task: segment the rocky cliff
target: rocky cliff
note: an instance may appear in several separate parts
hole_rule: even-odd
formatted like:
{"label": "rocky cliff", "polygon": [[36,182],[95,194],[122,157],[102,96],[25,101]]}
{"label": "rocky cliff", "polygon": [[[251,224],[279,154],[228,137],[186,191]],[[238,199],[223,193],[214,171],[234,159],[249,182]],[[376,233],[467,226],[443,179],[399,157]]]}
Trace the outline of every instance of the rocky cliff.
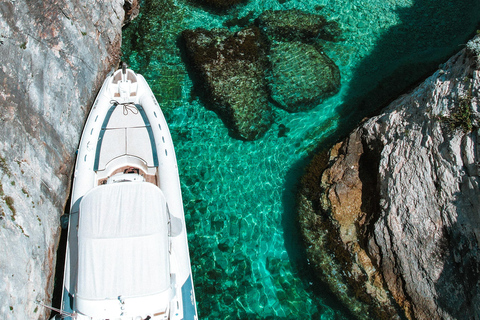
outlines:
{"label": "rocky cliff", "polygon": [[[17,0],[0,2],[0,78],[1,82],[0,89],[0,199],[0,319],[45,319],[49,312],[35,302],[39,301],[48,305],[52,297],[57,246],[60,232],[59,217],[63,212],[69,193],[70,179],[82,127],[90,107],[105,76],[119,62],[122,24],[125,18],[124,0],[102,1],[55,0],[51,1],[31,0]],[[135,13],[135,1],[129,1],[125,8],[129,13]]]}
{"label": "rocky cliff", "polygon": [[468,42],[465,49],[440,66],[439,70],[411,92],[397,99],[378,115],[365,121],[340,143],[314,157],[303,178],[299,201],[299,219],[310,262],[320,276],[359,319],[385,318],[432,319],[477,319],[480,315],[480,138],[479,134],[480,106],[480,37]]}

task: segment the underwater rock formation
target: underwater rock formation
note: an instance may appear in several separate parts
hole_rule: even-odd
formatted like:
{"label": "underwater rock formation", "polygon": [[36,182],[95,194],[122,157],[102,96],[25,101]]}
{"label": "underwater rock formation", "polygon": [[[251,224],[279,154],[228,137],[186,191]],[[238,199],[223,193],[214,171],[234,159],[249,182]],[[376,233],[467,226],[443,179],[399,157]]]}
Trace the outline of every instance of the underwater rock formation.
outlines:
{"label": "underwater rock formation", "polygon": [[256,23],[259,27],[266,35],[270,40],[283,41],[293,41],[312,42],[316,40],[338,41],[341,40],[341,31],[339,25],[334,21],[329,21],[323,16],[297,10],[267,10],[257,18]]}
{"label": "underwater rock formation", "polygon": [[322,50],[318,40],[336,41],[340,39],[340,30],[337,23],[328,21],[323,16],[304,12],[297,10],[286,10],[284,11],[266,11],[256,19],[256,23],[267,40],[269,49],[268,53],[269,61],[268,80],[271,97],[282,108],[290,112],[304,111],[313,108],[325,98],[338,92],[340,85],[340,72],[338,67]]}
{"label": "underwater rock formation", "polygon": [[444,64],[438,71],[410,93],[395,100],[379,115],[365,121],[343,141],[337,144],[328,152],[323,152],[314,157],[303,178],[299,201],[299,220],[310,261],[319,275],[360,320],[376,317],[419,319],[469,319],[480,313],[480,215],[480,97],[480,67],[477,63],[480,52],[480,46],[470,42],[467,47]]}
{"label": "underwater rock formation", "polygon": [[304,111],[313,108],[325,98],[338,92],[340,85],[340,72],[338,67],[327,55],[322,52],[317,40],[338,40],[340,33],[337,23],[327,22],[324,17],[295,10],[285,11],[265,11],[255,22],[256,26],[247,27],[234,34],[226,29],[207,30],[200,28],[193,30],[185,30],[182,34],[190,61],[199,74],[204,88],[207,105],[212,107],[221,117],[233,136],[247,140],[253,140],[262,136],[269,128],[273,118],[268,99],[272,98],[279,106],[290,112]]}
{"label": "underwater rock formation", "polygon": [[50,0],[17,0],[0,2],[0,51],[2,87],[0,93],[1,114],[0,137],[0,254],[0,319],[46,319],[49,312],[36,301],[50,305],[53,291],[56,255],[60,232],[60,216],[63,212],[69,193],[70,179],[81,131],[89,109],[108,71],[119,63],[121,39],[121,29],[125,16],[123,0],[105,1]]}
{"label": "underwater rock formation", "polygon": [[200,28],[195,30],[185,30],[182,35],[185,42],[187,51],[196,68],[201,76],[209,103],[220,116],[234,136],[247,140],[254,140],[261,136],[269,129],[273,117],[271,109],[268,103],[268,96],[264,71],[266,62],[259,30],[255,27],[250,27],[233,34],[224,29],[205,30]]}
{"label": "underwater rock formation", "polygon": [[271,97],[275,101],[284,109],[290,112],[296,112],[310,109],[319,103],[325,98],[337,92],[340,86],[340,71],[334,62],[325,54],[321,50],[318,46],[295,41],[287,42],[279,42],[273,41],[269,47],[269,60],[270,66],[268,74],[269,85]]}
{"label": "underwater rock formation", "polygon": [[204,5],[213,9],[223,11],[233,7],[243,2],[246,2],[246,0],[195,0],[198,4]]}

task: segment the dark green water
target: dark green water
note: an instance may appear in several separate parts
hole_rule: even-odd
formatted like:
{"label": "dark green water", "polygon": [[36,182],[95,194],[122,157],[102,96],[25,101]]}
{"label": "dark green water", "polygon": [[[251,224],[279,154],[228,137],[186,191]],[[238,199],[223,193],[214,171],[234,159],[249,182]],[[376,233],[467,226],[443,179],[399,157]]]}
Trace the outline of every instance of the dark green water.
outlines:
{"label": "dark green water", "polygon": [[[434,70],[452,54],[459,51],[476,29],[480,20],[480,0],[423,0],[331,0],[249,1],[225,14],[216,14],[191,1],[145,0],[139,17],[124,30],[123,48],[124,59],[136,71],[144,75],[154,91],[167,118],[175,143],[181,179],[199,315],[201,319],[347,319],[350,315],[329,292],[327,287],[311,278],[295,222],[295,186],[312,151],[320,145],[328,145],[351,130],[357,122],[412,86]],[[231,138],[222,121],[192,94],[193,84],[186,71],[178,41],[181,31],[186,29],[224,27],[230,19],[248,16],[253,19],[268,9],[294,9],[321,14],[340,23],[345,41],[324,44],[324,50],[341,69],[342,87],[338,94],[328,99],[311,111],[293,114],[277,109],[275,123],[267,134],[257,141],[245,142]],[[289,129],[286,136],[278,137],[282,124]]]}

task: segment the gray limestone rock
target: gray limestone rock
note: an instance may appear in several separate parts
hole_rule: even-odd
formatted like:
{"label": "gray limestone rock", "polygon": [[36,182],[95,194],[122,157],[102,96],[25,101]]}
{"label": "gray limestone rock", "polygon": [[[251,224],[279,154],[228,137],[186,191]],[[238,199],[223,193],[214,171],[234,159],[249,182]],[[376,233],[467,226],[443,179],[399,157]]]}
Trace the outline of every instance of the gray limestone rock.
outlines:
{"label": "gray limestone rock", "polygon": [[[329,160],[308,170],[317,176],[313,179],[304,178],[303,191],[300,197],[300,218],[303,236],[310,245],[308,252],[314,262],[330,250],[317,239],[324,239],[326,234],[334,235],[328,241],[337,243],[343,250],[342,260],[347,261],[352,273],[340,275],[318,264],[319,271],[339,287],[344,286],[345,290],[336,292],[348,305],[347,293],[352,293],[351,277],[354,277],[355,291],[361,290],[360,295],[367,295],[358,309],[352,302],[352,311],[362,318],[365,314],[355,312],[366,306],[376,304],[378,312],[391,311],[391,305],[378,294],[377,288],[385,288],[390,299],[400,311],[397,315],[411,319],[469,319],[478,317],[480,310],[480,138],[478,122],[479,108],[480,72],[478,64],[478,53],[474,49],[476,40],[444,64],[438,71],[410,93],[398,98],[378,115],[365,121],[343,142],[330,151]],[[318,217],[328,221],[329,227],[322,227]],[[378,277],[372,282],[372,276],[378,273]]]}
{"label": "gray limestone rock", "polygon": [[480,67],[480,37],[475,37],[477,38],[473,39],[467,43],[466,47],[469,52],[473,55],[476,56],[477,66],[479,69]]}
{"label": "gray limestone rock", "polygon": [[0,244],[0,319],[46,319],[48,312],[37,301],[48,305],[51,301],[54,282],[56,254],[60,231],[60,216],[63,212],[69,193],[69,187],[76,149],[87,113],[107,72],[120,61],[121,29],[125,17],[123,0],[97,1],[55,0],[51,1],[17,0],[0,2],[0,79],[1,83],[0,96]]}

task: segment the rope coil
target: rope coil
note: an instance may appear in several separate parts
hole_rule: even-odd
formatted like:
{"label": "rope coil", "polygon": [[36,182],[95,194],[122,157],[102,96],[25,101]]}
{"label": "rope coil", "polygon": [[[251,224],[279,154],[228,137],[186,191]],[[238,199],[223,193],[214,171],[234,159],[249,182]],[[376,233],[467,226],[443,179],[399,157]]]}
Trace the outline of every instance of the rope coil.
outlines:
{"label": "rope coil", "polygon": [[124,115],[128,115],[129,111],[133,114],[138,114],[138,112],[139,112],[134,103],[129,102],[123,103],[119,103],[119,102],[115,100],[111,100],[110,103],[115,106],[122,105],[123,107],[123,113]]}

